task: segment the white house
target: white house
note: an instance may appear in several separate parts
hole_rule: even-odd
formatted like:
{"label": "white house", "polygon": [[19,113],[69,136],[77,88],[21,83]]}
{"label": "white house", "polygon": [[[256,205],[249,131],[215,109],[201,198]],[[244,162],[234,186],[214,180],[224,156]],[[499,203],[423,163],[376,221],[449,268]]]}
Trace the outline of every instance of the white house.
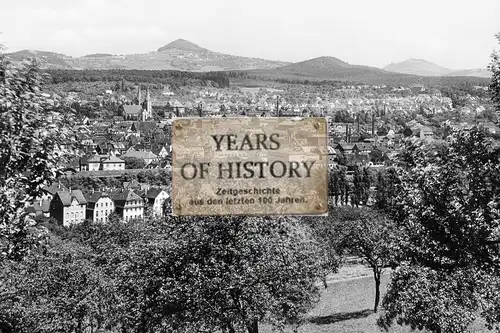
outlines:
{"label": "white house", "polygon": [[115,211],[122,217],[123,221],[127,222],[133,219],[142,219],[144,216],[144,200],[132,190],[119,190],[121,191],[114,192],[111,196],[114,201],[115,205]]}
{"label": "white house", "polygon": [[64,226],[69,226],[73,224],[80,223],[85,220],[87,202],[83,194],[80,190],[73,190],[71,191],[57,191],[54,196],[50,204],[50,216],[54,217],[61,224]]}
{"label": "white house", "polygon": [[106,159],[102,161],[102,170],[125,170],[125,161],[115,156],[111,155]]}
{"label": "white house", "polygon": [[101,192],[95,192],[91,194],[87,204],[86,218],[91,220],[95,222],[107,222],[109,215],[115,211],[114,202],[107,193]]}
{"label": "white house", "polygon": [[146,198],[147,202],[151,205],[152,209],[152,212],[154,216],[163,216],[163,207],[165,200],[166,200],[170,197],[168,193],[160,188],[157,187],[153,187],[148,190],[146,194]]}

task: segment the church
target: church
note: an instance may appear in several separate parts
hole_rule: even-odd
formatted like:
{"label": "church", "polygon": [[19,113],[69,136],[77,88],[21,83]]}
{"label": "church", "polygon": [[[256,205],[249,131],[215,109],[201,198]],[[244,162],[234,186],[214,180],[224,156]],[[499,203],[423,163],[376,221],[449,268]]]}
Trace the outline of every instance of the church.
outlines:
{"label": "church", "polygon": [[147,88],[146,97],[141,105],[141,91],[139,85],[137,91],[137,96],[134,100],[132,105],[123,105],[123,116],[125,120],[147,121],[148,120],[153,119],[152,109],[152,105],[150,95],[149,87]]}

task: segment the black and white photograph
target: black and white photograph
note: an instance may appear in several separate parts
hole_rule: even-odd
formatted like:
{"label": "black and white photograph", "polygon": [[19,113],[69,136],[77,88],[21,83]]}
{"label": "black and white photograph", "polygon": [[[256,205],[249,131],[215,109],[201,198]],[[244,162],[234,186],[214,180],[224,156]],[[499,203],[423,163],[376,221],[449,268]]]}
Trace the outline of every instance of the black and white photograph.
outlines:
{"label": "black and white photograph", "polygon": [[418,1],[374,0],[246,1],[216,0],[162,1],[158,0],[4,0],[0,5],[0,333],[500,333],[500,0],[422,0]]}

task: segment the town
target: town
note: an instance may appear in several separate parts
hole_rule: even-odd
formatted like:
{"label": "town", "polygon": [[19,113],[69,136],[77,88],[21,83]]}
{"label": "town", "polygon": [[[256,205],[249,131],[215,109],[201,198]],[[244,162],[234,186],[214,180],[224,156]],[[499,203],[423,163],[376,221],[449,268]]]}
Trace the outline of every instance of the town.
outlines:
{"label": "town", "polygon": [[[259,6],[214,6],[213,2],[183,3],[140,6],[130,1],[130,15],[112,16],[126,11],[127,5],[94,0],[64,6],[6,3],[0,15],[10,39],[21,51],[0,54],[0,333],[157,333],[192,332],[249,333],[392,332],[459,333],[500,331],[500,52],[494,51],[485,65],[492,26],[476,31],[496,9],[456,2],[440,9],[437,2],[413,5],[411,16],[403,5],[335,3],[334,8],[289,2]],[[148,53],[156,32],[161,40],[181,32],[207,36],[204,42],[233,50],[286,59],[270,60],[217,53],[181,38]],[[381,66],[411,53],[445,63],[449,68],[416,58]],[[451,8],[476,19],[471,26],[449,14]],[[359,7],[371,8],[367,16],[341,21],[350,11],[360,16]],[[21,49],[30,46],[72,51],[73,56],[55,52]],[[300,61],[315,54],[337,53],[360,66],[328,55]],[[14,37],[32,22],[21,43]],[[134,34],[133,25],[141,23],[147,33]],[[140,54],[94,53],[99,49]],[[92,30],[100,18],[112,32],[103,27]],[[72,29],[58,30],[72,22]],[[223,32],[238,34],[228,39]],[[260,27],[268,18],[273,24]],[[140,9],[148,12],[141,20]]]}
{"label": "town", "polygon": [[[479,124],[498,136],[497,115],[487,93],[489,85],[469,86],[451,94],[449,86],[441,90],[420,84],[405,86],[350,84],[289,84],[271,83],[271,87],[209,87],[189,85],[173,89],[168,85],[129,82],[123,78],[115,83],[85,82],[74,85],[71,72],[66,74],[66,83],[47,84],[44,94],[53,109],[50,122],[71,121],[77,147],[68,150],[64,144],[60,147],[67,172],[58,182],[44,188],[45,194],[37,198],[27,209],[37,216],[52,217],[65,226],[89,220],[106,221],[113,215],[122,220],[141,219],[147,216],[164,216],[169,210],[171,185],[169,181],[172,155],[171,130],[173,118],[182,117],[327,117],[329,121],[328,159],[331,173],[343,173],[351,184],[355,169],[368,169],[370,176],[370,199],[366,203],[373,202],[377,186],[377,174],[383,173],[400,151],[405,138],[414,137],[426,140],[436,140],[444,138],[443,126],[446,121],[452,128],[466,128]],[[97,179],[107,179],[106,184],[99,187]],[[266,148],[264,138],[258,138],[256,146],[263,139],[261,147]],[[355,204],[348,197],[344,203]]]}

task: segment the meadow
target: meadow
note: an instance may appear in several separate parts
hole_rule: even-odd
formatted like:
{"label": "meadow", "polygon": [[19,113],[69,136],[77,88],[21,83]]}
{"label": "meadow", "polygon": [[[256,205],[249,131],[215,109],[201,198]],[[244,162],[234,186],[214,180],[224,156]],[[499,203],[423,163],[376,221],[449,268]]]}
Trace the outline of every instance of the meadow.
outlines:
{"label": "meadow", "polygon": [[[370,269],[359,264],[342,267],[338,274],[332,275],[328,281],[328,287],[321,292],[321,298],[317,305],[308,313],[306,323],[298,327],[297,333],[325,333],[329,332],[342,333],[381,333],[386,331],[378,327],[376,323],[380,313],[373,313],[373,305],[375,294],[374,284]],[[429,332],[417,330],[412,331],[410,327],[394,324],[387,333]],[[390,271],[382,276],[381,287],[381,294],[384,295],[390,280]],[[479,319],[470,329],[471,332],[491,332],[486,329]],[[262,333],[273,333],[272,327],[263,323],[258,331]],[[295,327],[286,327],[285,333],[293,333]]]}

